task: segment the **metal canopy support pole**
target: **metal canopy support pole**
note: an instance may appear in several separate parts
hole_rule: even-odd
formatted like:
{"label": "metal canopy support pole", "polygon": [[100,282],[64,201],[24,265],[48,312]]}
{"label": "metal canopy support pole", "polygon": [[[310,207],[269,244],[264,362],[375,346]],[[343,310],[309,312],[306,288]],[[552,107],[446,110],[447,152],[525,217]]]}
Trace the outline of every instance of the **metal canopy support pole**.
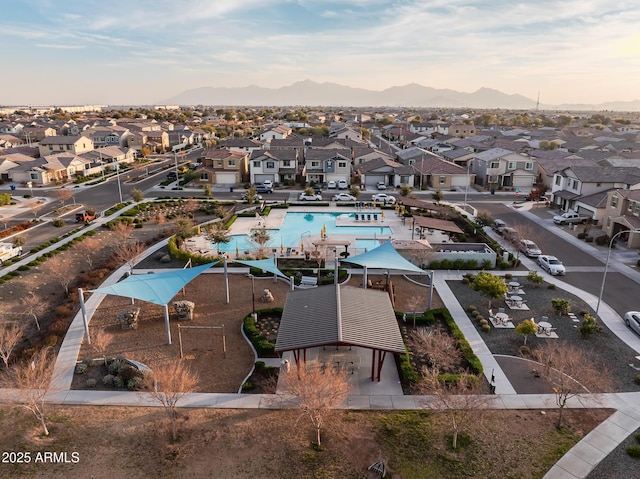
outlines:
{"label": "metal canopy support pole", "polygon": [[79,298],[82,315],[83,324],[85,333],[85,337],[87,344],[91,344],[86,312],[86,307],[85,305],[83,289],[78,287]]}
{"label": "metal canopy support pole", "polygon": [[229,286],[228,275],[227,259],[226,254],[223,258],[224,276],[225,288],[226,300],[226,304],[229,304],[230,302]]}
{"label": "metal canopy support pole", "polygon": [[363,283],[363,288],[366,289],[367,289],[367,266],[364,266]]}
{"label": "metal canopy support pole", "polygon": [[164,305],[165,327],[167,340],[167,344],[170,345],[172,344],[171,339],[170,327],[169,320],[169,315],[168,304],[164,304]]}

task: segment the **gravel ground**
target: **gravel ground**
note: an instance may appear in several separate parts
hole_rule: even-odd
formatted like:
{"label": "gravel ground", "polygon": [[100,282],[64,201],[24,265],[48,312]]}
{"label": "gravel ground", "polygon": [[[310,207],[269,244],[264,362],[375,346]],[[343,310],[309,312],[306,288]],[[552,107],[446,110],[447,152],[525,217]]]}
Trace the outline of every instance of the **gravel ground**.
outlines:
{"label": "gravel ground", "polygon": [[[521,321],[533,317],[539,322],[541,316],[548,316],[560,339],[584,347],[591,357],[607,366],[613,379],[614,390],[618,392],[640,390],[640,386],[633,381],[638,373],[628,366],[633,360],[637,353],[620,340],[605,326],[603,332],[587,340],[582,339],[574,325],[579,324],[566,317],[559,317],[551,308],[551,299],[559,297],[569,299],[571,303],[571,310],[580,318],[582,309],[594,314],[593,310],[580,299],[560,289],[551,290],[546,283],[536,288],[530,285],[524,279],[519,281],[523,286],[529,311],[521,311],[509,310],[501,301],[493,300],[492,305],[495,312],[499,306],[504,307],[513,318],[516,325]],[[603,479],[640,478],[640,460],[631,457],[625,452],[628,446],[640,443],[632,434],[614,450],[588,475],[586,479]],[[513,329],[492,329],[489,333],[481,332],[482,337],[492,353],[519,356],[519,347],[524,343],[522,337],[515,334]],[[448,285],[463,306],[475,305],[483,315],[488,316],[488,299],[460,281],[449,281]],[[542,342],[551,340],[529,337],[526,343],[533,348]]]}
{"label": "gravel ground", "polygon": [[[541,316],[547,316],[558,334],[559,339],[538,338],[534,336],[528,336],[527,344],[532,349],[546,341],[555,340],[566,341],[583,348],[596,362],[606,365],[613,382],[613,392],[640,391],[640,387],[634,380],[638,372],[628,366],[638,353],[621,341],[603,324],[604,331],[588,339],[582,339],[575,323],[568,317],[557,316],[551,305],[551,298],[564,298],[570,300],[571,309],[580,319],[582,310],[594,315],[594,311],[582,300],[560,289],[549,289],[547,282],[535,288],[524,279],[518,280],[523,286],[528,311],[510,310],[503,301],[493,299],[492,304],[495,313],[499,307],[504,307],[513,320],[515,325],[526,319],[535,318],[536,322],[540,321]],[[497,354],[520,356],[519,349],[523,342],[523,338],[515,333],[513,329],[492,329],[487,333],[482,331],[475,320],[473,322],[491,352]],[[449,281],[448,285],[462,306],[466,309],[470,305],[475,305],[484,316],[488,318],[488,299],[460,281]]]}

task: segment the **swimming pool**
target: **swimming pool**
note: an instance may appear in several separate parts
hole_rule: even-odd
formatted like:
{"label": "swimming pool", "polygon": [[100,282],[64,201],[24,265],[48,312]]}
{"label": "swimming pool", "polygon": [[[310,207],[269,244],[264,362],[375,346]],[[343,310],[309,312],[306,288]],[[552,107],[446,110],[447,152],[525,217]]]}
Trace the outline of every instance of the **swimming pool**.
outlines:
{"label": "swimming pool", "polygon": [[[323,212],[287,212],[279,229],[268,229],[271,239],[267,245],[271,248],[288,247],[299,247],[302,236],[319,236],[322,229],[326,226],[326,233],[329,238],[333,235],[346,235],[361,238],[365,241],[373,241],[368,246],[375,244],[374,239],[380,237],[388,240],[393,231],[387,226],[338,226],[335,221],[340,217],[353,217],[355,213]],[[235,252],[236,248],[241,251],[255,249],[255,245],[249,241],[247,235],[231,235],[229,243],[216,245],[221,252]]]}

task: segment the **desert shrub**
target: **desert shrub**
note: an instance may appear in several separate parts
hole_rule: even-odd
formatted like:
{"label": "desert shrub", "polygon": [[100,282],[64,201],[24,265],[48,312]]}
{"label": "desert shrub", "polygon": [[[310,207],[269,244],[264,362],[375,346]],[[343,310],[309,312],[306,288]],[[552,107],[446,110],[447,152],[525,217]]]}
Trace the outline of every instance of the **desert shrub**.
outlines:
{"label": "desert shrub", "polygon": [[469,279],[465,277],[465,278],[462,279],[462,283],[465,284],[469,284],[470,282],[470,280]]}
{"label": "desert shrub", "polygon": [[588,314],[590,313],[587,310],[583,309],[579,312],[580,316],[584,316],[583,317],[587,315]]}
{"label": "desert shrub", "polygon": [[585,238],[585,242],[590,243],[594,241],[594,238],[592,236],[588,236]]}
{"label": "desert shrub", "polygon": [[253,390],[256,388],[256,384],[254,382],[250,381],[247,381],[242,384],[242,391],[244,392]]}
{"label": "desert shrub", "polygon": [[75,373],[78,374],[84,374],[88,369],[88,365],[84,363],[80,363],[76,365],[75,369]]}
{"label": "desert shrub", "polygon": [[553,298],[551,301],[554,311],[560,315],[567,315],[571,309],[569,300],[562,298]]}
{"label": "desert shrub", "polygon": [[627,449],[627,454],[632,457],[635,458],[640,458],[640,446],[638,445],[629,445]]}
{"label": "desert shrub", "polygon": [[473,305],[469,305],[468,308],[468,309],[470,313],[475,310],[477,310],[477,306]]}
{"label": "desert shrub", "polygon": [[113,382],[114,387],[119,388],[123,388],[125,387],[125,383],[122,377],[120,376],[115,376]]}
{"label": "desert shrub", "polygon": [[129,365],[125,365],[121,370],[119,374],[123,379],[125,383],[134,378],[139,376],[139,373],[137,369]]}
{"label": "desert shrub", "polygon": [[44,345],[52,348],[56,346],[58,342],[59,338],[57,335],[52,334],[47,336],[44,341]]}
{"label": "desert shrub", "polygon": [[548,286],[549,291],[550,290],[554,290],[556,289],[556,285],[554,283],[550,283]]}
{"label": "desert shrub", "polygon": [[475,318],[479,318],[477,317],[481,315],[481,313],[477,310],[473,310],[471,313],[471,315]]}
{"label": "desert shrub", "polygon": [[486,325],[482,325],[482,330],[485,332],[489,332],[491,328],[489,324],[484,324]]}
{"label": "desert shrub", "polygon": [[96,379],[90,378],[85,381],[85,386],[88,388],[95,388],[97,384],[97,383]]}
{"label": "desert shrub", "polygon": [[525,345],[521,345],[520,348],[520,352],[521,356],[527,357],[525,356],[530,356],[531,352],[529,346]]}
{"label": "desert shrub", "polygon": [[109,374],[116,376],[120,375],[124,368],[128,367],[126,363],[120,359],[117,358],[108,365],[107,367]]}
{"label": "desert shrub", "polygon": [[134,376],[127,381],[127,389],[130,390],[134,391],[139,390],[142,388],[143,384],[143,378],[139,376]]}
{"label": "desert shrub", "polygon": [[115,376],[111,374],[106,374],[108,375],[103,376],[102,381],[104,385],[108,386],[112,386],[114,383]]}
{"label": "desert shrub", "polygon": [[542,276],[535,271],[531,270],[527,275],[526,279],[530,282],[537,286],[538,285],[540,285],[543,281],[544,280]]}
{"label": "desert shrub", "polygon": [[65,221],[59,218],[56,218],[51,222],[52,226],[57,227],[64,227],[65,225]]}
{"label": "desert shrub", "polygon": [[507,280],[511,280],[513,277],[513,275],[509,273],[507,273],[504,275],[504,279]]}
{"label": "desert shrub", "polygon": [[400,371],[401,376],[401,380],[406,383],[411,384],[418,382],[420,378],[418,374],[412,364],[411,365],[410,355],[405,345],[405,353],[401,355],[393,355],[398,363],[398,367]]}
{"label": "desert shrub", "polygon": [[264,361],[256,361],[254,367],[255,365],[255,371],[262,371],[265,369],[266,365]]}
{"label": "desert shrub", "polygon": [[598,324],[595,317],[587,313],[585,314],[582,323],[577,327],[583,338],[587,338],[595,334],[603,331],[602,325]]}
{"label": "desert shrub", "polygon": [[88,367],[92,367],[95,365],[95,361],[91,358],[87,358],[83,360],[82,363],[87,365]]}
{"label": "desert shrub", "polygon": [[577,235],[577,238],[582,240],[586,238],[587,234],[583,232]]}
{"label": "desert shrub", "polygon": [[483,318],[484,319],[480,320],[479,321],[480,326],[484,327],[484,326],[489,324],[488,320],[487,320]]}
{"label": "desert shrub", "polygon": [[55,308],[54,313],[55,317],[59,319],[63,319],[70,318],[73,314],[74,313],[73,306],[70,304],[64,304]]}
{"label": "desert shrub", "polygon": [[601,235],[595,238],[595,243],[598,245],[602,246],[606,245],[609,241],[609,239],[608,235]]}

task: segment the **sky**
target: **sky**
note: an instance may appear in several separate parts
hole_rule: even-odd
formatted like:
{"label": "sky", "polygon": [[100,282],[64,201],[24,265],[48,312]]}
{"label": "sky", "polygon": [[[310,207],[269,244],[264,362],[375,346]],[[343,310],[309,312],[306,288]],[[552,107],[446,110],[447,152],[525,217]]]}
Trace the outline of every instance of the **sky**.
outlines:
{"label": "sky", "polygon": [[63,105],[96,104],[111,105],[160,103],[188,89],[204,87],[242,87],[252,85],[276,89],[306,79],[379,91],[410,83],[471,93],[485,86],[509,94],[520,94],[544,104],[581,103],[597,104],[608,101],[629,101],[640,99],[640,2],[634,0],[278,0],[19,0],[0,4],[0,42],[3,51],[0,72],[0,105]]}

